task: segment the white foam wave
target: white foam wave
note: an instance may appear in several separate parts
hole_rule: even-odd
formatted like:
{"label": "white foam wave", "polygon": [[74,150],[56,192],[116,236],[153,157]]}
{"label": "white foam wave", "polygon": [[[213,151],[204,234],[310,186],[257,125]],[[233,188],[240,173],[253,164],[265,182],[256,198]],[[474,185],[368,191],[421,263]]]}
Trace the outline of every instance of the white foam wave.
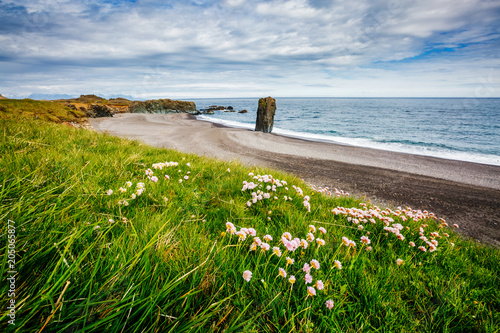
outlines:
{"label": "white foam wave", "polygon": [[[461,152],[437,148],[417,146],[412,146],[401,143],[383,143],[368,139],[360,138],[351,138],[318,134],[293,131],[274,127],[273,132],[274,134],[311,141],[322,142],[327,142],[346,145],[403,153],[426,156],[477,163],[500,166],[500,156],[482,154],[470,152]],[[254,130],[255,124],[244,123],[216,118],[200,115],[197,119],[219,124],[230,127]]]}

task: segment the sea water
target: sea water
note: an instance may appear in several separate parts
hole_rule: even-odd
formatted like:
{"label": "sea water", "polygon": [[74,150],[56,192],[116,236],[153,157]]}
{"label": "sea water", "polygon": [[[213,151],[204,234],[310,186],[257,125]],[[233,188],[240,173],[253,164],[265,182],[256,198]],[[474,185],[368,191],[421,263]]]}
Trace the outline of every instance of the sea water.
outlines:
{"label": "sea water", "polygon": [[[276,112],[273,133],[317,141],[331,142],[356,146],[466,161],[485,164],[500,165],[500,99],[454,98],[276,98],[277,111]],[[254,129],[258,99],[194,99],[198,109],[206,108],[212,105],[231,106],[237,111],[247,110],[247,113],[217,111],[212,115],[200,115],[198,119],[219,123],[227,126]]]}

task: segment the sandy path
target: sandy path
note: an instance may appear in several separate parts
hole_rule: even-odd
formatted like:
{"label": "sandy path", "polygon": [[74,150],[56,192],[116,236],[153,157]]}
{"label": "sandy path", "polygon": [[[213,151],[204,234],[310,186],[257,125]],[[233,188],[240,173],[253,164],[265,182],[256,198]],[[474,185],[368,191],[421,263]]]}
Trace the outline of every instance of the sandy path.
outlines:
{"label": "sandy path", "polygon": [[137,114],[121,114],[111,118],[90,119],[92,126],[98,131],[106,131],[114,135],[140,140],[151,145],[229,160],[239,160],[246,164],[274,167],[294,174],[315,185],[341,189],[357,196],[365,195],[373,201],[385,204],[407,206],[432,212],[452,223],[460,224],[460,233],[500,247],[500,167],[456,161],[328,143],[314,142],[240,129],[222,127],[208,122],[199,121],[186,114],[153,115]]}

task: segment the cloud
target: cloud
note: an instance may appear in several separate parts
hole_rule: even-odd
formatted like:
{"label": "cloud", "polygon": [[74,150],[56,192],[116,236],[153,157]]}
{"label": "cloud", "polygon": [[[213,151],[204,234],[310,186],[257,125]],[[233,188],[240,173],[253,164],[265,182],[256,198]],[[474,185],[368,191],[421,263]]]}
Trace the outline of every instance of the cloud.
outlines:
{"label": "cloud", "polygon": [[[71,0],[35,1],[26,0],[13,2],[0,2],[0,91],[18,95],[33,93],[33,89],[50,90],[73,89],[78,92],[89,88],[130,94],[140,86],[144,95],[160,97],[169,93],[206,96],[221,95],[241,96],[271,90],[282,96],[296,94],[337,95],[338,91],[351,94],[365,94],[371,90],[386,95],[405,93],[388,81],[414,86],[400,77],[412,77],[414,82],[422,85],[421,93],[431,95],[438,86],[449,93],[468,94],[462,86],[473,86],[478,79],[469,73],[493,73],[492,85],[500,97],[498,85],[499,65],[498,60],[500,25],[497,21],[500,13],[500,4],[496,1],[453,1],[449,0],[409,2],[398,0],[384,1],[268,0],[264,1],[224,0],[159,1],[155,0],[120,1]],[[149,68],[159,68],[168,75],[152,75]],[[351,90],[336,90],[343,84]],[[143,81],[153,82],[144,88]],[[253,88],[245,90],[245,84]]]}

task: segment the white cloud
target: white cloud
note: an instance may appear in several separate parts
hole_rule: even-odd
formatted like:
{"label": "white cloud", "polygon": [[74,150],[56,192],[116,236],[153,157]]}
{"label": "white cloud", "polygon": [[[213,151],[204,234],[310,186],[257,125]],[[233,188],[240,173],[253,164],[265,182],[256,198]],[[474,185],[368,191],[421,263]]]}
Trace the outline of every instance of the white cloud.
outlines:
{"label": "white cloud", "polygon": [[[79,89],[88,85],[106,91],[129,92],[146,80],[156,83],[147,85],[147,95],[161,96],[171,89],[179,94],[202,94],[227,93],[234,96],[251,94],[261,89],[247,90],[241,82],[256,87],[261,84],[263,91],[272,90],[281,95],[294,94],[338,95],[339,90],[345,94],[400,94],[416,91],[430,95],[437,91],[468,94],[464,86],[474,86],[475,78],[464,73],[482,73],[492,68],[497,74],[500,28],[495,19],[500,11],[498,1],[453,1],[449,0],[409,2],[399,1],[345,1],[301,0],[245,1],[241,0],[201,1],[170,1],[169,5],[153,0],[113,5],[90,1],[60,1],[39,2],[22,0],[15,11],[12,4],[0,3],[0,20],[5,23],[0,29],[0,74],[9,74],[0,76],[0,91],[35,92],[28,89]],[[148,68],[161,68],[169,77],[148,74]],[[37,80],[38,84],[28,84],[28,80]]]}

